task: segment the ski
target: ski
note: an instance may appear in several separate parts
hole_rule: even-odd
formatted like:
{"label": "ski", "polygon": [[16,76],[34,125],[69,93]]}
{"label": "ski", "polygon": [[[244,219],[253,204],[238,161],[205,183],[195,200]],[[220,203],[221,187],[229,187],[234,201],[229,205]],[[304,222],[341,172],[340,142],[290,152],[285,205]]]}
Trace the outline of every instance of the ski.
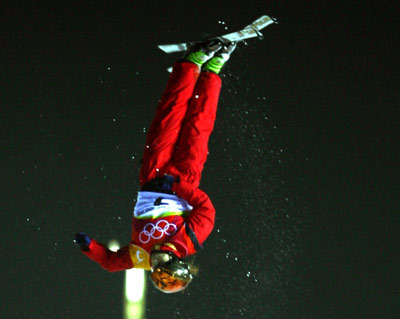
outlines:
{"label": "ski", "polygon": [[[232,42],[237,42],[256,37],[261,39],[264,37],[260,31],[261,30],[269,25],[274,23],[278,23],[276,19],[271,17],[267,15],[263,15],[245,27],[241,30],[212,38],[213,39],[217,38],[225,43]],[[188,42],[173,44],[166,44],[158,45],[158,48],[167,53],[174,53],[184,51],[186,51],[188,47],[196,43],[205,41],[204,40],[200,41],[196,41]]]}

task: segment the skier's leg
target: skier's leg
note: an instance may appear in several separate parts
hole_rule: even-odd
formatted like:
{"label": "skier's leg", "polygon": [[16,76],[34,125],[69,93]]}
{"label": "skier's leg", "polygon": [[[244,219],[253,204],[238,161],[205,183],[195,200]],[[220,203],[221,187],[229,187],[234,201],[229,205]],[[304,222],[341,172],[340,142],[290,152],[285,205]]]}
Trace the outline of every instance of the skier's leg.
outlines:
{"label": "skier's leg", "polygon": [[182,122],[187,110],[188,103],[191,97],[200,73],[198,66],[190,62],[184,61],[175,63],[173,70],[161,99],[157,108],[155,117],[152,122],[147,137],[139,177],[140,186],[144,184],[157,176],[158,171],[169,162],[175,149]]}
{"label": "skier's leg", "polygon": [[186,61],[176,63],[164,93],[157,109],[156,115],[151,125],[147,138],[139,178],[141,186],[157,176],[160,171],[171,159],[176,148],[176,144],[184,117],[198,77],[199,77],[201,65],[215,55],[213,54],[221,49],[222,43],[218,40],[212,40],[212,41],[201,43],[191,47],[184,58]]}
{"label": "skier's leg", "polygon": [[208,140],[213,129],[215,120],[219,95],[221,87],[221,79],[218,74],[236,47],[236,43],[229,43],[220,49],[203,67],[204,72],[202,72],[199,78],[188,108],[187,113],[183,122],[181,132],[179,138],[176,152],[172,159],[172,163],[166,168],[164,172],[179,176],[186,181],[198,187],[201,178],[201,174],[208,155]]}
{"label": "skier's leg", "polygon": [[192,98],[189,104],[188,110],[183,123],[178,142],[177,149],[172,159],[172,163],[165,168],[165,173],[176,175],[197,187],[200,183],[201,173],[208,154],[208,143],[209,137],[213,129],[216,116],[217,107],[221,84],[221,79],[217,74],[210,72],[202,72],[199,78]]}

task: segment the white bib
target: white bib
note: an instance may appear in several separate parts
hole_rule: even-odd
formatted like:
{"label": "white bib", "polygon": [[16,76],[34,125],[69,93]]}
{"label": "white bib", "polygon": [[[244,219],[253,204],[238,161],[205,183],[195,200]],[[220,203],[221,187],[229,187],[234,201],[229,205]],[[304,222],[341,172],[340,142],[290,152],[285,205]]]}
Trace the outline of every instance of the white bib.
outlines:
{"label": "white bib", "polygon": [[167,194],[155,192],[141,191],[138,192],[137,201],[136,205],[134,209],[134,217],[140,219],[157,218],[174,215],[182,215],[191,211],[193,207],[189,205],[187,201],[175,195],[171,194]]}

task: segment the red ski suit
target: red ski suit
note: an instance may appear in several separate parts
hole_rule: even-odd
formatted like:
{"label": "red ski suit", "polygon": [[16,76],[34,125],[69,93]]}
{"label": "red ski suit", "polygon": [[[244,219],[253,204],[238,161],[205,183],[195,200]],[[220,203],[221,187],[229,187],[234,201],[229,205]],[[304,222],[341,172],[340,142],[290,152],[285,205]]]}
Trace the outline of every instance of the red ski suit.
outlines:
{"label": "red ski suit", "polygon": [[[197,245],[203,243],[211,232],[214,225],[215,210],[207,194],[198,188],[200,182],[202,170],[208,154],[208,140],[214,126],[221,83],[220,76],[211,72],[200,72],[199,67],[191,62],[182,61],[175,63],[173,70],[159,104],[153,121],[148,132],[139,179],[141,187],[158,176],[171,175],[180,182],[173,183],[172,190],[180,199],[184,199],[191,206],[192,210],[170,212],[154,217],[144,217],[134,216],[132,224],[132,239],[129,245],[124,247],[117,252],[113,252],[94,240],[90,243],[88,251],[83,251],[88,257],[97,262],[108,271],[117,271],[132,268],[139,268],[150,269],[150,253],[155,245],[160,245],[159,249],[172,251],[179,257],[195,254]],[[163,193],[149,193],[155,195],[159,194],[162,203]]]}

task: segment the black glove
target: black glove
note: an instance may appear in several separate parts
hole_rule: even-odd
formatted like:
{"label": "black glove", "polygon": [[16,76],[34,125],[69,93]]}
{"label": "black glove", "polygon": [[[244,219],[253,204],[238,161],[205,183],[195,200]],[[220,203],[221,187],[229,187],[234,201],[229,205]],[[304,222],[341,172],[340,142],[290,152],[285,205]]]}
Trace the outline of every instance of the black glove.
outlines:
{"label": "black glove", "polygon": [[80,249],[84,251],[88,251],[89,250],[89,246],[91,242],[91,238],[87,235],[84,233],[83,232],[75,234],[75,243],[80,246]]}
{"label": "black glove", "polygon": [[175,181],[178,182],[178,180],[175,180],[173,176],[169,175],[165,175],[162,177],[158,177],[145,184],[141,189],[143,191],[148,191],[166,193],[172,194],[172,186]]}

